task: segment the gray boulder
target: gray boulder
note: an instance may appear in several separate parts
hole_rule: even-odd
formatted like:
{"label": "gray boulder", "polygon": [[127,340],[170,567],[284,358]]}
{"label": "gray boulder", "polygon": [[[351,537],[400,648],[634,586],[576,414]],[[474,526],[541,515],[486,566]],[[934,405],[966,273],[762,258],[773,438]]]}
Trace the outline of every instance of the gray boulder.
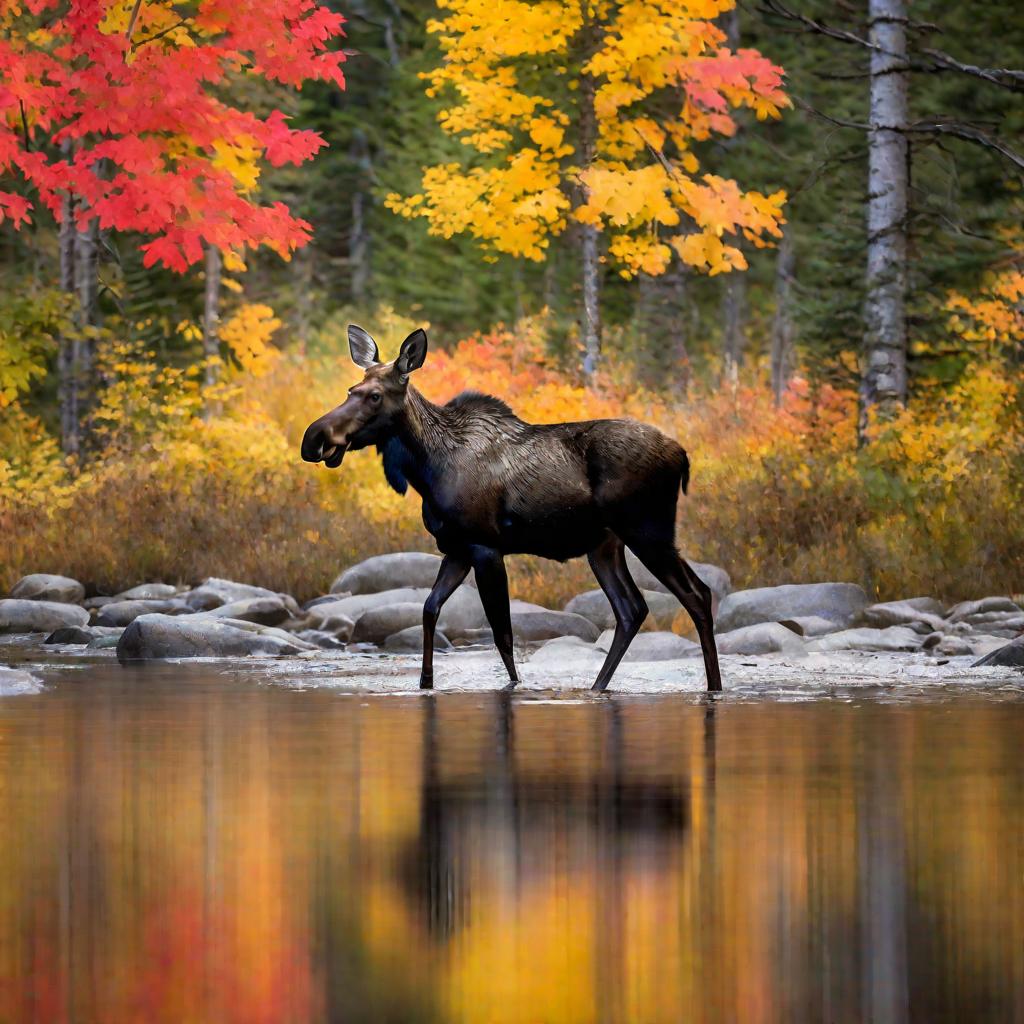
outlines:
{"label": "gray boulder", "polygon": [[833,621],[816,616],[800,616],[778,620],[785,626],[797,634],[806,637],[820,636],[837,631],[840,627]]}
{"label": "gray boulder", "polygon": [[[119,643],[119,635],[100,635],[92,638],[86,646],[86,650],[95,650],[116,649]],[[122,631],[118,630],[118,634]]]}
{"label": "gray boulder", "polygon": [[161,600],[132,600],[118,601],[105,605],[100,609],[96,619],[97,626],[125,627],[141,615],[157,613],[166,614],[189,614],[193,609],[181,599],[163,599]]}
{"label": "gray boulder", "polygon": [[10,598],[22,600],[37,600],[71,604],[79,604],[84,600],[85,594],[84,586],[76,580],[65,576],[39,573],[22,577],[11,589]]}
{"label": "gray boulder", "polygon": [[881,629],[863,627],[844,630],[811,640],[806,647],[809,652],[828,652],[851,651],[874,652],[896,652],[921,650],[926,638],[908,626],[894,626]]}
{"label": "gray boulder", "polygon": [[932,648],[932,652],[937,655],[952,657],[965,656],[974,654],[974,650],[971,644],[961,637],[948,635],[941,638],[937,644]]}
{"label": "gray boulder", "polygon": [[400,588],[377,593],[342,597],[308,606],[305,612],[312,628],[322,628],[319,623],[336,616],[344,616],[355,622],[366,610],[391,604],[408,603],[418,603],[422,605],[430,591],[424,588]]}
{"label": "gray boulder", "polygon": [[512,627],[514,639],[520,642],[531,642],[546,641],[557,637],[572,636],[590,642],[597,640],[600,632],[598,628],[592,621],[578,614],[546,610],[536,611],[516,611],[511,614]]}
{"label": "gray boulder", "polygon": [[133,587],[118,594],[113,600],[159,600],[172,598],[178,595],[179,588],[160,582],[150,582]]}
{"label": "gray boulder", "polygon": [[429,588],[433,586],[442,560],[438,554],[422,552],[399,552],[373,556],[343,571],[333,582],[330,589],[332,594],[347,593],[353,595],[361,595],[402,588]]}
{"label": "gray boulder", "polygon": [[338,641],[344,643],[350,641],[354,628],[354,621],[347,616],[339,614],[323,618],[318,620],[314,631],[330,634]]}
{"label": "gray boulder", "polygon": [[[397,632],[386,638],[383,645],[385,650],[395,653],[420,653],[423,648],[423,631],[421,625],[413,625]],[[452,649],[452,644],[442,631],[436,630],[434,636],[434,642],[433,646],[435,651],[446,651]]]}
{"label": "gray boulder", "polygon": [[41,680],[27,671],[8,667],[0,666],[0,697],[10,696],[29,695],[39,693],[43,689]]}
{"label": "gray boulder", "polygon": [[116,638],[120,636],[122,629],[112,627],[88,626],[83,627],[74,626],[70,627],[63,627],[52,632],[45,640],[44,644],[85,645],[100,637],[112,636]]}
{"label": "gray boulder", "polygon": [[537,665],[566,664],[588,668],[598,669],[605,658],[605,653],[595,646],[575,637],[560,637],[547,642],[534,652],[529,659],[530,664]]}
{"label": "gray boulder", "polygon": [[399,604],[386,605],[368,609],[357,618],[351,636],[352,643],[382,643],[390,636],[422,624],[423,610],[421,603],[404,602]]}
{"label": "gray boulder", "polygon": [[1024,630],[1024,611],[1011,612],[1005,611],[988,611],[965,616],[952,623],[953,628],[960,627],[972,631],[982,632],[999,636],[1008,639],[1014,638]]}
{"label": "gray boulder", "polygon": [[890,626],[905,625],[922,634],[927,634],[944,627],[943,606],[933,598],[923,597],[874,604],[864,608],[857,620],[857,624],[873,628],[885,628]]}
{"label": "gray boulder", "polygon": [[289,619],[290,615],[289,611],[279,594],[266,597],[248,598],[230,602],[200,614],[220,618],[232,618],[270,626],[277,626]]}
{"label": "gray boulder", "polygon": [[[679,659],[699,655],[701,651],[699,644],[670,632],[640,632],[632,641],[623,658],[623,662],[653,662]],[[598,639],[596,646],[603,651],[608,651],[614,635],[614,630],[606,630]]]}
{"label": "gray boulder", "polygon": [[981,667],[988,666],[1024,668],[1024,635],[999,648],[990,652],[975,662],[972,667]]}
{"label": "gray boulder", "polygon": [[89,618],[89,612],[79,605],[35,599],[1,599],[0,604],[0,633],[28,633],[41,632],[50,633],[62,627],[87,625]]}
{"label": "gray boulder", "polygon": [[[720,602],[731,590],[731,579],[725,570],[712,564],[702,563],[686,559],[687,563],[710,589],[716,601]],[[627,549],[626,560],[630,573],[640,589],[667,593],[671,593],[636,557],[632,552]]]}
{"label": "gray boulder", "polygon": [[1010,598],[1000,596],[998,597],[988,597],[977,600],[962,602],[952,607],[948,613],[948,618],[953,622],[990,613],[999,613],[1020,614],[1023,609]]}
{"label": "gray boulder", "polygon": [[240,620],[219,619],[207,616],[170,616],[162,614],[148,614],[137,617],[124,631],[117,645],[117,657],[122,663],[138,660],[207,657],[238,657],[256,654],[271,655],[295,654],[302,650],[314,649],[313,645],[276,629]]}
{"label": "gray boulder", "polygon": [[212,577],[205,580],[202,584],[180,595],[194,610],[208,610],[231,602],[260,597],[274,597],[279,595],[269,589],[219,578]]}
{"label": "gray boulder", "polygon": [[[583,593],[571,599],[565,606],[565,612],[583,616],[592,622],[601,630],[615,627],[615,618],[610,604],[603,591],[598,589]],[[682,608],[681,604],[673,595],[651,590],[641,590],[649,608],[648,620],[653,620],[656,625],[667,627]]]}
{"label": "gray boulder", "polygon": [[117,602],[119,598],[111,596],[98,596],[86,599],[83,603],[83,607],[89,610],[93,610],[101,608],[108,604]]}
{"label": "gray boulder", "polygon": [[798,657],[805,653],[805,643],[798,635],[778,622],[761,622],[722,633],[716,637],[716,645],[720,654],[744,655],[748,656],[775,653]]}
{"label": "gray boulder", "polygon": [[720,604],[716,624],[716,632],[726,633],[743,627],[763,622],[775,622],[796,617],[813,616],[829,620],[844,628],[852,624],[868,603],[864,590],[855,583],[829,583],[793,584],[731,592]]}
{"label": "gray boulder", "polygon": [[314,647],[326,650],[344,650],[346,646],[345,642],[330,633],[324,631],[308,629],[297,632],[296,636],[301,640],[314,646]]}

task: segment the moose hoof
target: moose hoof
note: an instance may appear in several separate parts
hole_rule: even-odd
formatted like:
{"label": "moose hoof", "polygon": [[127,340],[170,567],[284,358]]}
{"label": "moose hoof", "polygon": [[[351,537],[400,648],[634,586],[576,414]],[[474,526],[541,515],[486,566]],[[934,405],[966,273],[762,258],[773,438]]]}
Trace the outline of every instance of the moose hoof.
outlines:
{"label": "moose hoof", "polygon": [[419,688],[422,689],[433,689],[433,675],[423,673],[420,677]]}
{"label": "moose hoof", "polygon": [[510,693],[510,692],[514,691],[519,682],[519,679],[514,679],[506,683],[502,688],[502,692]]}

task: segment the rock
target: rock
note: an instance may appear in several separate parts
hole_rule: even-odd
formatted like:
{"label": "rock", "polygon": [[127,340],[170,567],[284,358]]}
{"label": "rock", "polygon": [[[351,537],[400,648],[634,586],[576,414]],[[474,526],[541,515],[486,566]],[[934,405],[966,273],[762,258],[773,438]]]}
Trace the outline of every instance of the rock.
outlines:
{"label": "rock", "polygon": [[476,645],[489,646],[493,645],[493,635],[492,630],[488,627],[483,628],[464,630],[454,641],[454,646],[465,646]]}
{"label": "rock", "polygon": [[48,644],[85,645],[97,638],[111,636],[116,639],[122,632],[121,628],[93,626],[78,627],[77,626],[59,628],[51,633],[43,643]]}
{"label": "rock", "polygon": [[952,657],[969,655],[973,655],[974,651],[972,647],[967,641],[960,637],[956,636],[944,636],[932,649],[934,654]]}
{"label": "rock", "polygon": [[353,596],[348,594],[329,594],[314,598],[306,602],[302,605],[302,609],[306,611],[320,604],[335,602],[343,597]]}
{"label": "rock", "polygon": [[874,604],[864,609],[856,620],[858,625],[874,628],[884,628],[897,625],[905,625],[922,634],[927,634],[944,628],[943,609],[939,602],[932,598],[924,597]]}
{"label": "rock", "polygon": [[85,598],[85,587],[79,582],[64,575],[39,574],[25,575],[11,588],[10,599],[45,601],[67,604],[80,604]]}
{"label": "rock", "polygon": [[28,671],[0,666],[0,697],[7,696],[29,695],[39,693],[43,689],[41,680]]}
{"label": "rock", "polygon": [[[731,581],[727,571],[717,566],[686,559],[687,563],[711,590],[716,602],[720,602],[731,590]],[[636,557],[632,552],[627,549],[626,560],[630,573],[640,589],[655,591],[667,594],[671,593]]]}
{"label": "rock", "polygon": [[[232,618],[270,626],[277,626],[289,619],[289,611],[279,594],[268,597],[248,598],[230,602],[200,614],[221,618]],[[305,616],[301,621],[305,624]]]}
{"label": "rock", "polygon": [[423,588],[400,588],[377,593],[337,598],[307,607],[306,614],[312,628],[324,628],[319,624],[335,616],[344,616],[355,622],[366,610],[391,604],[408,603],[419,603],[421,607],[430,591]]}
{"label": "rock", "polygon": [[840,627],[833,621],[816,616],[802,616],[779,620],[781,624],[785,626],[798,635],[806,637],[818,636],[837,631]]}
{"label": "rock", "polygon": [[313,645],[272,628],[238,620],[220,619],[208,616],[171,616],[157,613],[139,616],[125,629],[117,646],[117,659],[123,663],[137,660],[206,657],[235,657],[256,654],[280,655],[295,654],[302,650],[313,649]]}
{"label": "rock", "polygon": [[[102,635],[92,638],[86,646],[86,650],[116,649],[119,643],[119,635]],[[120,629],[117,634],[120,634]]]}
{"label": "rock", "polygon": [[[650,662],[670,660],[700,655],[701,651],[699,644],[670,632],[640,632],[632,641],[623,658],[623,662]],[[605,630],[598,639],[596,646],[607,653],[614,635],[614,630]]]}
{"label": "rock", "polygon": [[813,616],[829,620],[844,628],[850,625],[868,604],[866,593],[855,583],[829,583],[793,584],[732,592],[720,604],[715,632],[727,633],[742,627],[764,622],[775,622],[796,617]]}
{"label": "rock", "polygon": [[440,555],[424,552],[398,552],[371,557],[347,569],[337,577],[330,588],[332,594],[347,592],[352,595],[362,595],[403,588],[431,588],[435,582],[442,559]]}
{"label": "rock", "polygon": [[345,650],[345,643],[330,633],[318,630],[307,629],[301,631],[296,634],[299,639],[318,648],[328,650]]}
{"label": "rock", "polygon": [[908,626],[893,626],[882,629],[863,627],[844,630],[811,640],[806,647],[809,652],[859,651],[868,652],[889,652],[912,651],[921,649],[926,639]]}
{"label": "rock", "polygon": [[739,628],[716,636],[716,645],[720,654],[755,655],[774,653],[781,653],[792,656],[802,656],[806,648],[803,640],[791,630],[777,622],[762,622]]}
{"label": "rock", "polygon": [[1,599],[0,604],[0,633],[26,633],[41,632],[50,633],[62,627],[77,626],[85,626],[89,620],[89,612],[79,605],[55,602],[38,599]]}
{"label": "rock", "polygon": [[338,614],[319,620],[314,631],[330,634],[339,642],[346,643],[350,640],[354,629],[354,621],[347,616]]}
{"label": "rock", "polygon": [[212,577],[207,579],[199,586],[180,595],[194,610],[208,610],[232,602],[251,598],[279,596],[273,590],[223,579]]}
{"label": "rock", "polygon": [[118,601],[105,605],[100,609],[96,619],[96,625],[126,627],[140,615],[156,613],[169,614],[188,614],[193,610],[181,599],[163,600],[132,600]]}
{"label": "rock", "polygon": [[533,653],[529,660],[530,664],[540,665],[558,663],[571,663],[599,668],[606,653],[576,637],[560,637],[547,642]]}
{"label": "rock", "polygon": [[950,608],[947,616],[952,622],[987,613],[996,612],[1019,614],[1023,611],[1010,597],[988,597],[978,600],[962,602]]}
{"label": "rock", "polygon": [[966,616],[951,624],[955,627],[965,627],[970,631],[978,631],[1000,636],[1006,639],[1012,639],[1024,630],[1024,612],[1006,612],[994,611],[980,613]]}
{"label": "rock", "polygon": [[[420,653],[423,648],[423,631],[421,625],[414,625],[399,631],[386,638],[383,645],[386,650],[396,653]],[[435,651],[446,651],[452,649],[452,644],[441,630],[435,630],[433,647]]]}
{"label": "rock", "polygon": [[590,642],[597,640],[600,631],[596,625],[588,619],[580,615],[567,612],[542,610],[538,611],[512,611],[511,618],[514,639],[521,642],[530,642],[545,641],[558,637],[571,636]]}
{"label": "rock", "polygon": [[139,585],[119,593],[113,600],[159,600],[175,597],[179,592],[179,588],[160,582],[153,582]]}
{"label": "rock", "polygon": [[972,667],[994,666],[1024,668],[1024,637],[1018,637],[1009,643],[990,652],[974,663]]}
{"label": "rock", "polygon": [[421,603],[403,602],[396,604],[386,605],[368,609],[357,618],[351,636],[352,643],[382,643],[390,636],[422,624],[423,610]]}
{"label": "rock", "polygon": [[82,605],[88,610],[93,610],[101,608],[108,604],[115,603],[120,598],[109,596],[96,596],[85,600]]}
{"label": "rock", "polygon": [[[601,630],[615,627],[615,618],[610,603],[602,590],[593,590],[576,596],[567,603],[564,610],[569,613],[580,615],[594,623]],[[651,590],[641,590],[651,612],[647,619],[653,619],[656,625],[669,626],[682,607],[680,603],[673,595]]]}

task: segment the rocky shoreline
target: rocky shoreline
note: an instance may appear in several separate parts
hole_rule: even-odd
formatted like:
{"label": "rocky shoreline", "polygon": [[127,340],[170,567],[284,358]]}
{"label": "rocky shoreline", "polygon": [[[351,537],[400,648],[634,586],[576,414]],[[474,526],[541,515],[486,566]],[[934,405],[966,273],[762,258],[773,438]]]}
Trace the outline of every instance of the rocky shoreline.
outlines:
{"label": "rocky shoreline", "polygon": [[[440,557],[421,551],[374,556],[340,573],[327,594],[300,605],[291,595],[212,577],[193,587],[147,582],[116,595],[87,597],[82,583],[64,576],[35,574],[23,577],[0,603],[0,631],[59,650],[114,651],[121,664],[163,659],[311,656],[310,652],[356,655],[374,653],[413,656],[420,650],[422,605],[437,572]],[[728,574],[717,566],[691,563],[715,594],[717,643],[722,656],[767,657],[796,665],[820,663],[822,655],[914,654],[936,665],[952,659],[965,666],[1024,667],[1024,608],[1009,596],[992,596],[947,607],[931,597],[872,604],[861,587],[848,583],[810,583],[732,591]],[[576,595],[561,611],[513,600],[512,618],[519,662],[561,672],[568,666],[595,674],[609,646],[615,619],[601,590]],[[647,622],[627,652],[623,667],[699,658],[699,645],[670,631],[681,606],[643,567],[631,559],[631,569],[651,611]],[[467,581],[442,609],[436,643],[437,650],[478,650],[492,640],[476,587]]]}

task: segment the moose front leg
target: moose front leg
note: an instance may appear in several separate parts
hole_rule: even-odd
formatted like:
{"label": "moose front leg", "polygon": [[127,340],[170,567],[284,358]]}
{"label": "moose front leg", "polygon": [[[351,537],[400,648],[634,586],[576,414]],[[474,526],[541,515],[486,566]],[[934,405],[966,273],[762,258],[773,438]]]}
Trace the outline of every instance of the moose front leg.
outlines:
{"label": "moose front leg", "polygon": [[424,605],[423,616],[423,645],[420,689],[433,689],[433,667],[434,635],[439,614],[444,604],[465,579],[471,567],[471,561],[465,556],[448,554],[443,559],[433,587]]}
{"label": "moose front leg", "polygon": [[502,555],[498,550],[474,546],[472,556],[478,590],[498,651],[511,679],[506,689],[512,689],[519,682],[513,656],[513,636],[511,623],[507,576]]}

